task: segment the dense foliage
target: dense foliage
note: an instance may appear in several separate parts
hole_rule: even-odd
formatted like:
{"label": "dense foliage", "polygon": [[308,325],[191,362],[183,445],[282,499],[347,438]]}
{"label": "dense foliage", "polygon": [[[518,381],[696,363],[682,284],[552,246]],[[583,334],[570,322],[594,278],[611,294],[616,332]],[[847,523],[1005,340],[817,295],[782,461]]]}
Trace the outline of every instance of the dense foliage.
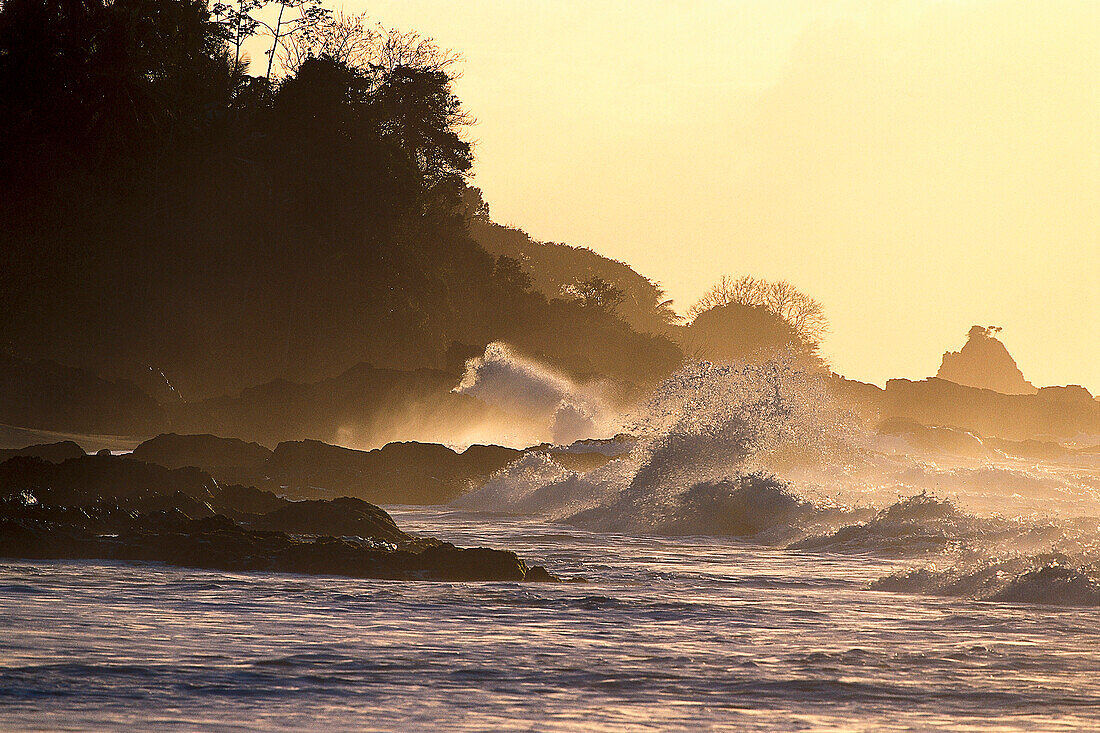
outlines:
{"label": "dense foliage", "polygon": [[362,362],[397,368],[446,365],[448,358],[501,338],[580,376],[606,375],[634,385],[660,377],[676,364],[681,354],[669,340],[636,332],[599,298],[546,297],[513,262],[490,254],[470,238],[466,177],[474,161],[446,58],[405,35],[383,34],[385,63],[372,63],[370,53],[340,57],[306,52],[285,75],[248,76],[240,48],[241,24],[226,23],[233,7],[194,0],[5,0],[0,6],[0,171],[3,286],[0,290],[0,348],[23,358],[47,358],[131,379],[163,374],[188,398],[230,391],[278,377],[311,382]]}

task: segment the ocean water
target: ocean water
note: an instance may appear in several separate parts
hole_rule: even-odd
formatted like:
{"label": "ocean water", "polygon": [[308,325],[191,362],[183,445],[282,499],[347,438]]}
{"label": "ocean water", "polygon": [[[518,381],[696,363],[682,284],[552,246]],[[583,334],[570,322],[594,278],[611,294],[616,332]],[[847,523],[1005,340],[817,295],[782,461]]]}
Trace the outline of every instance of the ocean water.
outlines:
{"label": "ocean water", "polygon": [[915,561],[768,547],[727,538],[630,536],[581,529],[537,518],[495,515],[444,507],[391,509],[400,526],[463,544],[508,547],[564,576],[584,575],[588,583],[545,584],[391,582],[257,573],[242,574],[97,562],[0,560],[0,728],[11,730],[607,730],[1079,730],[1100,728],[1100,609],[989,602],[869,590],[871,583]]}

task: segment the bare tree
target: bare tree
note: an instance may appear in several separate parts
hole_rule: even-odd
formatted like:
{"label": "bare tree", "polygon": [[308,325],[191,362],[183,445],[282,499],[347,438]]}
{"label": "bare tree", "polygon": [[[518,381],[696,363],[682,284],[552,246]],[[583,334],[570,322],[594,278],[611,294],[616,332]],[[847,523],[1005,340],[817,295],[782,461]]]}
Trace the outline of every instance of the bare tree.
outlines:
{"label": "bare tree", "polygon": [[279,58],[280,66],[285,76],[296,74],[306,59],[325,56],[349,66],[368,69],[375,61],[379,44],[380,27],[372,27],[365,24],[366,13],[354,15],[339,11],[320,23],[305,28],[301,33],[293,35],[285,40]]}
{"label": "bare tree", "polygon": [[432,38],[422,36],[418,33],[386,28],[380,24],[370,25],[366,23],[366,13],[350,14],[341,11],[322,18],[297,33],[287,35],[281,43],[282,49],[279,59],[284,75],[294,75],[307,58],[326,56],[344,64],[366,70],[391,72],[400,67],[414,68],[419,70],[445,72],[452,80],[461,76],[458,67],[463,59],[461,54],[438,47]]}
{"label": "bare tree", "polygon": [[802,339],[808,343],[817,344],[828,330],[828,321],[820,302],[802,292],[786,281],[771,282],[749,276],[734,279],[728,276],[722,276],[718,283],[706,292],[688,311],[688,317],[693,318],[710,309],[734,303],[765,308],[782,318],[793,327]]}
{"label": "bare tree", "polygon": [[464,60],[461,54],[438,47],[433,38],[421,36],[413,31],[403,33],[396,29],[384,29],[379,25],[379,43],[370,65],[389,72],[401,66],[425,70],[446,72],[449,77],[454,79],[460,76],[456,67]]}

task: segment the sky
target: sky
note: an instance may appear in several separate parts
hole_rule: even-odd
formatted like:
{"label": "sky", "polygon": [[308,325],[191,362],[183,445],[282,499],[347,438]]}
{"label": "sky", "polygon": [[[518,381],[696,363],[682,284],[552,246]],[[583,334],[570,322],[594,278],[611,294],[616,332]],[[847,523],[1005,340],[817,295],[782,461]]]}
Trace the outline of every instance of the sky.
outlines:
{"label": "sky", "polygon": [[540,0],[349,0],[343,8],[400,29],[418,31],[465,56],[456,91],[479,122],[466,133],[476,144],[476,177],[496,221],[522,228],[538,239],[581,245],[627,263],[665,288],[681,313],[723,274],[785,279],[822,301],[832,325],[822,350],[838,374],[881,384],[893,376],[918,379],[935,374],[944,350],[958,350],[972,324],[994,325],[1027,378],[1038,385],[1076,383],[1100,393],[1100,1],[826,0]]}

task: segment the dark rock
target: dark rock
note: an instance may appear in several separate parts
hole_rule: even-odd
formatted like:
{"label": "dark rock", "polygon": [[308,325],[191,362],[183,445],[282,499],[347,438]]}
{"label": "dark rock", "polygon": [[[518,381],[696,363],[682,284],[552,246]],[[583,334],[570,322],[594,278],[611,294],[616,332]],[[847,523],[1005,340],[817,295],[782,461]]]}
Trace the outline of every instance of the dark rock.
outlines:
{"label": "dark rock", "polygon": [[482,548],[462,549],[448,543],[443,543],[426,549],[417,556],[417,564],[427,573],[450,580],[469,581],[506,580],[519,581],[525,580],[528,571],[526,566],[514,552]]}
{"label": "dark rock", "polygon": [[150,491],[169,494],[180,492],[188,496],[208,501],[214,499],[216,484],[208,474],[196,468],[168,469],[128,458],[108,454],[75,458],[57,465],[33,458],[13,458],[0,465],[0,496],[25,490],[50,492],[53,502],[61,504],[88,504],[99,498],[126,498]]}
{"label": "dark rock", "polygon": [[356,536],[373,540],[397,543],[407,542],[412,538],[399,529],[393,519],[382,509],[360,499],[345,497],[327,501],[315,500],[288,502],[283,506],[262,516],[254,523],[254,527],[298,534]]}
{"label": "dark rock", "polygon": [[271,450],[256,443],[250,443],[234,438],[223,438],[208,434],[196,435],[182,435],[172,433],[159,435],[138,445],[131,454],[136,459],[170,468],[190,466],[201,468],[215,476],[232,472],[255,472],[260,470],[272,454]]}
{"label": "dark rock", "polygon": [[542,566],[537,565],[529,567],[523,580],[530,582],[555,582],[559,580]]}
{"label": "dark rock", "polygon": [[214,507],[218,512],[234,518],[239,518],[244,515],[257,515],[266,514],[287,505],[289,500],[280,497],[271,492],[237,484],[219,486],[215,493],[213,500]]}
{"label": "dark rock", "polygon": [[72,441],[62,441],[53,443],[33,445],[18,449],[0,449],[0,463],[15,457],[28,457],[37,458],[52,463],[60,463],[73,458],[83,457],[86,453],[78,444]]}
{"label": "dark rock", "polygon": [[219,487],[209,475],[194,467],[171,469],[116,456],[87,456],[57,464],[30,457],[16,457],[0,465],[0,556],[30,558],[92,558],[142,562],[151,561],[211,569],[319,573],[372,578],[452,580],[556,580],[542,569],[529,569],[514,553],[483,548],[468,550],[402,532],[384,510],[357,498],[291,502],[264,491],[242,486]]}
{"label": "dark rock", "polygon": [[530,569],[512,552],[484,548],[464,549],[445,543],[414,543],[400,549],[346,538],[320,537],[311,540],[299,539],[282,532],[248,529],[218,514],[194,519],[175,511],[138,515],[122,512],[130,520],[119,522],[114,534],[103,534],[104,524],[90,512],[24,506],[21,513],[8,503],[0,514],[0,556],[36,559],[53,558],[121,560],[131,562],[160,562],[175,565],[219,570],[289,572],[403,580],[487,581],[521,581],[554,582],[559,580],[540,567]]}
{"label": "dark rock", "polygon": [[392,443],[373,451],[358,451],[309,440],[279,444],[265,468],[268,479],[266,485],[279,488],[281,493],[303,497],[351,495],[376,503],[391,504],[433,504],[446,503],[485,481],[489,475],[522,455],[520,451],[496,446],[473,446],[460,454],[443,445],[408,442]]}
{"label": "dark rock", "polygon": [[150,435],[165,424],[165,412],[154,400],[129,381],[107,381],[90,371],[65,366],[46,360],[30,361],[0,353],[0,423],[44,430],[121,435]]}
{"label": "dark rock", "polygon": [[217,397],[167,407],[173,428],[176,432],[207,433],[234,436],[266,445],[309,439],[366,445],[381,445],[394,440],[414,438],[425,441],[441,441],[464,432],[471,426],[515,419],[473,397],[453,393],[456,377],[448,372],[428,369],[403,370],[376,368],[368,364],[359,364],[336,376],[312,384],[277,380],[244,389],[239,395]]}

